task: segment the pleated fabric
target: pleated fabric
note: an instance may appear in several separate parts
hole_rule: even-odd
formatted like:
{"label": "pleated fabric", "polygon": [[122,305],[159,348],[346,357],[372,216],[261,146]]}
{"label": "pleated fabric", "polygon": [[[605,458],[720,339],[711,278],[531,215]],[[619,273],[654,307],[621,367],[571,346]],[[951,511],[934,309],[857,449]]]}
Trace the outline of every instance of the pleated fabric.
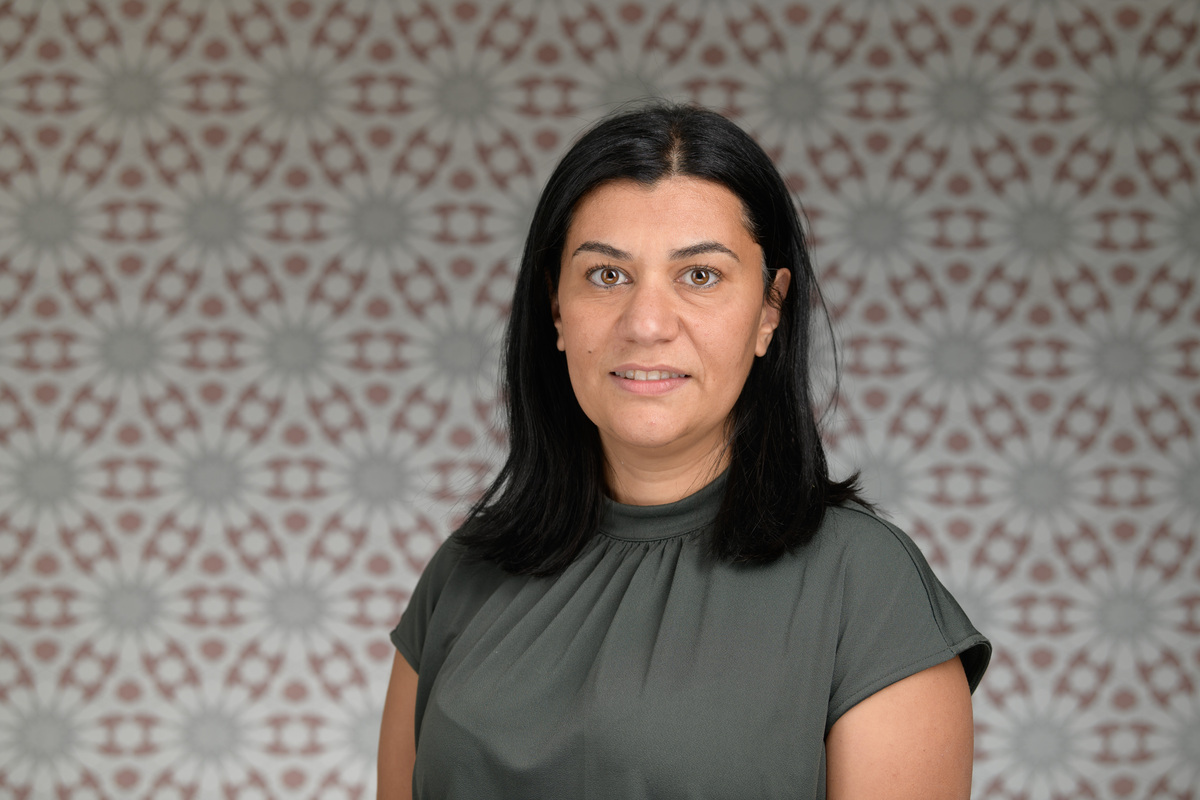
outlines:
{"label": "pleated fabric", "polygon": [[824,737],[841,714],[865,697],[897,680],[961,654],[972,691],[986,669],[991,647],[934,575],[914,543],[895,527],[858,508],[833,508],[812,543],[769,566],[736,566],[710,560],[704,538],[721,500],[723,478],[685,499],[663,506],[608,505],[601,532],[567,570],[555,578],[517,577],[465,555],[452,536],[429,563],[391,640],[418,674],[414,798],[819,798],[825,795]]}

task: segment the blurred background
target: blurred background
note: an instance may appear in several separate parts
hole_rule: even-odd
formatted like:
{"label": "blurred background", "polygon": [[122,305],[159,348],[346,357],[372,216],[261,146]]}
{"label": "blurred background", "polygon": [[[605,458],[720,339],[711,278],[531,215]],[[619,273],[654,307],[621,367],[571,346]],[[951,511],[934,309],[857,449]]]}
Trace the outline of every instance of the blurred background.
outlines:
{"label": "blurred background", "polygon": [[976,698],[976,798],[1196,797],[1200,759],[1200,440],[1200,51],[1197,2],[822,2],[461,0],[3,0],[0,4],[0,797],[372,797],[378,717],[393,651],[387,638],[422,567],[503,455],[493,383],[515,265],[541,181],[584,126],[625,101],[653,95],[708,104],[744,124],[773,155],[807,213],[843,362],[837,411],[827,418],[828,443],[839,470],[863,468],[870,494],[910,533],[997,651]]}

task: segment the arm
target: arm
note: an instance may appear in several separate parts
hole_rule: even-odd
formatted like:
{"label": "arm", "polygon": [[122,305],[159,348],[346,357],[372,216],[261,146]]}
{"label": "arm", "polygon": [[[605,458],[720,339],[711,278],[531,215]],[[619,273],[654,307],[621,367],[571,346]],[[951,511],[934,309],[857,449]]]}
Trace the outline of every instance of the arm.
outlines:
{"label": "arm", "polygon": [[382,717],[377,764],[377,800],[412,800],[412,776],[416,753],[415,742],[415,709],[418,676],[402,655],[396,653],[394,660]]}
{"label": "arm", "polygon": [[836,721],[826,739],[828,800],[870,798],[884,800],[962,800],[970,796],[973,749],[973,730],[971,700],[965,673],[957,656],[947,661],[896,682],[858,703]]}

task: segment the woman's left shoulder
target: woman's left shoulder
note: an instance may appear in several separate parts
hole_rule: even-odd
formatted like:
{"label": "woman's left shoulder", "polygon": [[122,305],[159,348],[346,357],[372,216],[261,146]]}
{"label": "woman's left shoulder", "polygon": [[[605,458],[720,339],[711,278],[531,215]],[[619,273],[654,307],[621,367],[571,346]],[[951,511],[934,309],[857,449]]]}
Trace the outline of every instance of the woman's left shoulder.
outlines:
{"label": "woman's left shoulder", "polygon": [[[897,651],[912,642],[926,642],[932,655],[913,654],[914,663],[931,665],[952,655],[961,655],[972,691],[978,683],[989,660],[991,647],[937,576],[919,547],[901,528],[859,505],[830,508],[818,537],[825,559],[832,563],[841,595],[844,627],[853,627],[859,631],[885,631],[893,638],[887,647]],[[868,650],[884,649],[876,642]]]}
{"label": "woman's left shoulder", "polygon": [[902,529],[863,506],[855,503],[830,507],[827,511],[821,527],[814,540],[819,549],[839,559],[851,559],[863,566],[874,564],[882,568],[892,568],[909,564],[923,571],[928,569],[928,563],[919,547]]}

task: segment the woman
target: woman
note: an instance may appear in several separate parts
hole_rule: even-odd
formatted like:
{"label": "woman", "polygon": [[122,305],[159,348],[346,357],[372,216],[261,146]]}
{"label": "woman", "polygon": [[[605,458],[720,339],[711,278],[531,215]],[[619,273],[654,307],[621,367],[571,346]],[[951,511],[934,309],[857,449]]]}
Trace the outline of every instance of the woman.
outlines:
{"label": "woman", "polygon": [[504,358],[510,452],[502,470],[461,529],[433,556],[392,638],[398,649],[384,711],[379,758],[380,798],[711,798],[784,797],[959,798],[969,796],[972,747],[971,692],[985,669],[991,648],[937,581],[910,539],[866,510],[853,483],[831,481],[812,411],[808,352],[811,309],[819,296],[796,209],[769,158],[741,129],[715,113],[691,107],[657,105],[603,120],[573,146],[551,176],[535,212],[517,281]]}

